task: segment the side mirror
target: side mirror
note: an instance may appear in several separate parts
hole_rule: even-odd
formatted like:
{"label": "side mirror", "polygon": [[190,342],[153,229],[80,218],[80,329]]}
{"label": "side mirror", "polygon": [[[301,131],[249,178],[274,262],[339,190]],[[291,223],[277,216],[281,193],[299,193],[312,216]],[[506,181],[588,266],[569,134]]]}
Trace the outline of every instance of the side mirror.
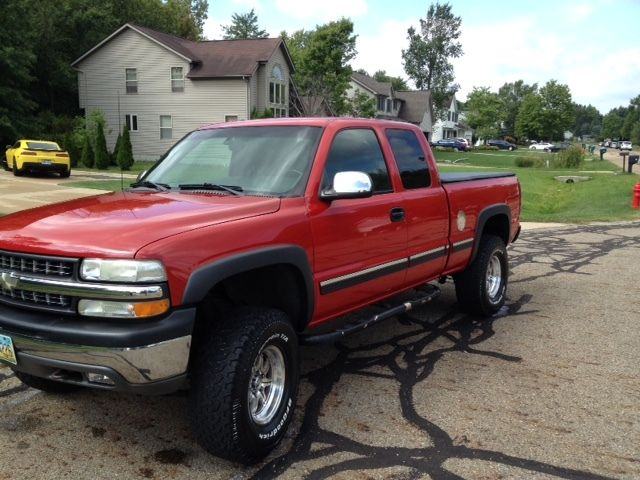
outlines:
{"label": "side mirror", "polygon": [[354,171],[336,172],[333,181],[333,185],[332,189],[321,191],[320,198],[329,202],[338,199],[347,199],[366,198],[371,196],[373,191],[372,181],[369,175],[363,172]]}
{"label": "side mirror", "polygon": [[146,174],[147,172],[147,170],[146,170],[139,173],[136,178],[136,182],[140,181]]}

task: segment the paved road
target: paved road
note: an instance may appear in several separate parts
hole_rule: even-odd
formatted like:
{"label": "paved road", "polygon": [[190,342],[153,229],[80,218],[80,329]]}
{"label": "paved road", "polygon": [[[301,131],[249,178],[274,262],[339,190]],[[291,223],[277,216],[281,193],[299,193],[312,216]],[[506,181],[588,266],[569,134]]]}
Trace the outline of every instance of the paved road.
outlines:
{"label": "paved road", "polygon": [[[623,163],[622,157],[620,155],[620,150],[609,148],[607,148],[607,152],[605,153],[604,158],[620,168],[620,171],[622,171]],[[636,174],[640,174],[640,166],[636,165],[632,168],[632,172]],[[625,173],[627,170],[627,165],[628,155],[625,160],[624,165]],[[629,153],[636,156],[639,152],[638,151],[633,151]]]}
{"label": "paved road", "polygon": [[304,378],[297,416],[284,444],[265,464],[246,469],[208,456],[193,442],[184,416],[185,395],[150,398],[86,391],[71,397],[56,397],[26,389],[5,369],[0,369],[0,479],[187,478],[191,479],[244,478],[375,479],[570,479],[640,478],[640,348],[637,267],[640,263],[640,222],[624,224],[530,230],[511,250],[513,273],[508,304],[497,317],[484,321],[457,313],[452,285],[444,285],[442,295],[433,306],[356,335],[336,348],[304,348],[303,355]]}

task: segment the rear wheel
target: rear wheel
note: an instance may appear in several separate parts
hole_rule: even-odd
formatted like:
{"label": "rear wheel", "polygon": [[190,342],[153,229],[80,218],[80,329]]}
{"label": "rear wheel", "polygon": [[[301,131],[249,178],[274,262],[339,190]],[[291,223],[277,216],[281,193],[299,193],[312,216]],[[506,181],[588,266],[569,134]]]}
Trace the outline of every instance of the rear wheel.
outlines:
{"label": "rear wheel", "polygon": [[8,162],[6,158],[6,156],[2,161],[2,167],[5,171],[9,171],[11,170],[9,166],[8,167]]}
{"label": "rear wheel", "polygon": [[514,147],[510,146],[509,146],[508,150],[511,151],[515,150],[514,149]]}
{"label": "rear wheel", "polygon": [[24,171],[18,168],[16,159],[14,157],[13,161],[13,165],[12,169],[14,176],[22,176]]}
{"label": "rear wheel", "polygon": [[34,376],[24,373],[15,371],[15,374],[18,379],[27,386],[49,393],[60,394],[76,391],[81,388],[80,386],[51,380]]}
{"label": "rear wheel", "polygon": [[72,169],[68,168],[66,170],[60,173],[60,177],[63,178],[68,178],[70,176],[71,170]]}
{"label": "rear wheel", "polygon": [[297,336],[286,314],[276,309],[245,307],[236,310],[224,320],[211,326],[208,332],[202,332],[203,341],[196,347],[192,363],[192,384],[189,401],[189,410],[192,429],[198,441],[203,448],[214,455],[230,460],[246,464],[254,463],[268,454],[282,438],[292,417],[296,401],[298,385],[298,349]]}
{"label": "rear wheel", "polygon": [[494,235],[482,235],[476,257],[467,269],[454,277],[457,298],[460,305],[466,312],[483,316],[490,316],[498,312],[505,302],[508,279],[508,257],[506,248],[502,239]]}

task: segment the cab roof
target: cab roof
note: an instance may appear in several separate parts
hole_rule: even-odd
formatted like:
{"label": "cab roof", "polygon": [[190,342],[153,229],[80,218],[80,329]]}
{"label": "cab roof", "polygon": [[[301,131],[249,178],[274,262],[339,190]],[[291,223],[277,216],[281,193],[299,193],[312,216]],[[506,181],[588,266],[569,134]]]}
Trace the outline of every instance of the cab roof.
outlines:
{"label": "cab roof", "polygon": [[407,122],[391,120],[366,118],[342,117],[287,117],[285,118],[274,118],[236,121],[232,122],[223,122],[206,125],[199,128],[198,130],[205,130],[219,128],[223,128],[269,126],[306,126],[325,127],[331,124],[337,124],[340,126],[364,126],[368,125],[375,126],[401,126],[405,128],[410,127],[417,128],[412,124]]}

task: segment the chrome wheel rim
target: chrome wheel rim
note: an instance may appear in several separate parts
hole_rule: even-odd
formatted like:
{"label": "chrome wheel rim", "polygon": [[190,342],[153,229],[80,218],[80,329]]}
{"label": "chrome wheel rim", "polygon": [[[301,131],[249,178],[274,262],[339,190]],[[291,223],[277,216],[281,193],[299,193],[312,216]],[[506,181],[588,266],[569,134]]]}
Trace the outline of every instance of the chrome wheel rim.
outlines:
{"label": "chrome wheel rim", "polygon": [[494,254],[490,259],[489,262],[486,275],[486,290],[489,297],[493,300],[499,294],[502,282],[502,266],[500,260],[497,255]]}
{"label": "chrome wheel rim", "polygon": [[248,399],[249,411],[253,421],[259,425],[266,425],[274,418],[281,404],[284,394],[286,371],[284,357],[280,349],[274,345],[268,345],[262,349],[255,359],[251,374],[248,393]]}

